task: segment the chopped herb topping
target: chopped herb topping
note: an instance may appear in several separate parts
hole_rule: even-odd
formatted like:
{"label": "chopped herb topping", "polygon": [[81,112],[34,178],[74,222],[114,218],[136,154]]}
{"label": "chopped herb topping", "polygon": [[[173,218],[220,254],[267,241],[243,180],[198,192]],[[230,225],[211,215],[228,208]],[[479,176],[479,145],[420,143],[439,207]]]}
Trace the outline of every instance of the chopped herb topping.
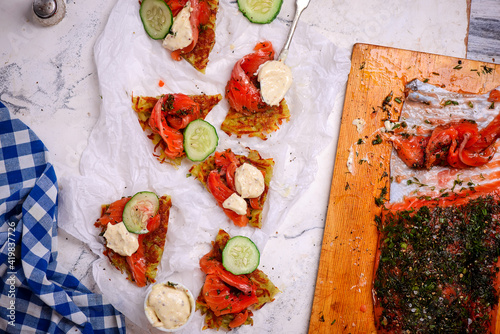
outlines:
{"label": "chopped herb topping", "polygon": [[372,145],[377,145],[382,143],[382,139],[380,135],[381,134],[377,134],[375,139],[373,140],[372,141]]}
{"label": "chopped herb topping", "polygon": [[428,184],[424,184],[419,181],[418,178],[414,177],[411,178],[413,179],[408,179],[407,181],[407,185],[411,185],[414,184],[420,187],[426,187],[427,185]]}
{"label": "chopped herb topping", "polygon": [[[167,99],[162,107],[162,110],[171,110],[173,109],[174,99],[174,95],[170,94],[169,94],[167,98]],[[167,107],[166,108],[166,109],[163,108]]]}
{"label": "chopped herb topping", "polygon": [[386,103],[392,102],[391,101],[393,96],[393,92],[391,91],[389,95],[387,95],[384,101]]}
{"label": "chopped herb topping", "polygon": [[409,333],[489,333],[491,318],[491,311],[498,302],[498,294],[495,289],[495,278],[500,268],[496,265],[500,252],[500,222],[497,218],[500,213],[500,200],[490,196],[472,200],[464,205],[432,208],[425,206],[417,210],[412,209],[386,213],[383,221],[379,218],[378,229],[381,234],[380,245],[380,260],[374,284],[376,306],[382,309],[377,321],[378,327],[386,332]]}
{"label": "chopped herb topping", "polygon": [[381,190],[379,197],[375,198],[375,204],[378,206],[382,206],[387,199],[384,197],[387,195],[388,191],[386,186],[384,186]]}
{"label": "chopped herb topping", "polygon": [[444,102],[444,104],[445,106],[453,104],[453,105],[457,105],[460,104],[456,101],[452,100],[448,100]]}
{"label": "chopped herb topping", "polygon": [[491,74],[493,70],[493,68],[489,67],[486,65],[481,65],[482,69],[483,68],[482,72],[484,73],[482,74]]}

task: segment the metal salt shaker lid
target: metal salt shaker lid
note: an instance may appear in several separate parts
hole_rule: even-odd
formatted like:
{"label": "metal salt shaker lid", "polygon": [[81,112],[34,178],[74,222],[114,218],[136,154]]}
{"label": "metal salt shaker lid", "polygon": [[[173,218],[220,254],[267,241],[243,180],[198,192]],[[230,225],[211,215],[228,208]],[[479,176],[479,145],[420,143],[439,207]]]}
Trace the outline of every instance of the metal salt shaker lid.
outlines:
{"label": "metal salt shaker lid", "polygon": [[33,10],[36,15],[41,18],[44,19],[48,18],[52,16],[56,13],[57,9],[57,2],[54,0],[34,0],[33,3]]}

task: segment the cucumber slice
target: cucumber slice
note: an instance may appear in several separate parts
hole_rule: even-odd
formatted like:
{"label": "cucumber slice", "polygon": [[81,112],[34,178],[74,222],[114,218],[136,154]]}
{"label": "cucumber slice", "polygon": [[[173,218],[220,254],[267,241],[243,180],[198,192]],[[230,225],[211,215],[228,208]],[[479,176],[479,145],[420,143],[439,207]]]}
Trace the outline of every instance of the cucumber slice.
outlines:
{"label": "cucumber slice", "polygon": [[235,236],[228,241],[222,253],[222,261],[224,268],[235,275],[248,274],[254,271],[258,266],[260,262],[260,253],[256,246],[249,238],[242,236]]}
{"label": "cucumber slice", "polygon": [[248,20],[253,23],[262,24],[266,24],[272,22],[276,18],[280,11],[283,1],[284,0],[239,0],[237,1],[239,9]]}
{"label": "cucumber slice", "polygon": [[163,39],[169,33],[173,20],[173,16],[171,11],[167,4],[162,0],[143,0],[140,9],[140,16],[145,30],[150,37],[154,39]]}
{"label": "cucumber slice", "polygon": [[184,149],[188,158],[193,161],[202,161],[215,151],[218,143],[218,136],[215,128],[209,123],[201,119],[197,119],[188,124],[184,132]]}
{"label": "cucumber slice", "polygon": [[125,226],[129,232],[137,234],[143,234],[148,233],[147,226],[149,219],[157,214],[159,207],[159,198],[154,192],[143,191],[135,194],[126,204],[122,215],[122,219]]}

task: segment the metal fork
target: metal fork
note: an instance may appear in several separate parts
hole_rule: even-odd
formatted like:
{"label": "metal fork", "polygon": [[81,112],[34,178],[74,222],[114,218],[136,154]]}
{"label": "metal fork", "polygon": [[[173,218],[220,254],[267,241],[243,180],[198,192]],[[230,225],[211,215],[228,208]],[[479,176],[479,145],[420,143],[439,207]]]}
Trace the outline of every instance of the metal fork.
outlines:
{"label": "metal fork", "polygon": [[284,63],[288,54],[288,53],[292,38],[296,28],[300,16],[302,12],[306,9],[310,2],[310,0],[297,0],[296,3],[296,8],[295,15],[290,28],[286,42],[284,46],[279,55],[278,60]]}

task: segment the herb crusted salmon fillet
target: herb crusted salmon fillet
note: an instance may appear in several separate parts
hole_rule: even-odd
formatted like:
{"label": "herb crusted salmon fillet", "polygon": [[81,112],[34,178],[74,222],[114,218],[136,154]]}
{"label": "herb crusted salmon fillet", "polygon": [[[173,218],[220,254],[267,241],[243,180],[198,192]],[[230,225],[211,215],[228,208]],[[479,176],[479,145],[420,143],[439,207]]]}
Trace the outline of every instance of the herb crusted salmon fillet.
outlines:
{"label": "herb crusted salmon fillet", "polygon": [[500,197],[497,191],[479,196],[455,195],[444,199],[418,199],[395,205],[384,211],[382,217],[378,222],[379,235],[373,288],[375,320],[378,333],[497,333],[496,320],[498,309],[500,238]]}

